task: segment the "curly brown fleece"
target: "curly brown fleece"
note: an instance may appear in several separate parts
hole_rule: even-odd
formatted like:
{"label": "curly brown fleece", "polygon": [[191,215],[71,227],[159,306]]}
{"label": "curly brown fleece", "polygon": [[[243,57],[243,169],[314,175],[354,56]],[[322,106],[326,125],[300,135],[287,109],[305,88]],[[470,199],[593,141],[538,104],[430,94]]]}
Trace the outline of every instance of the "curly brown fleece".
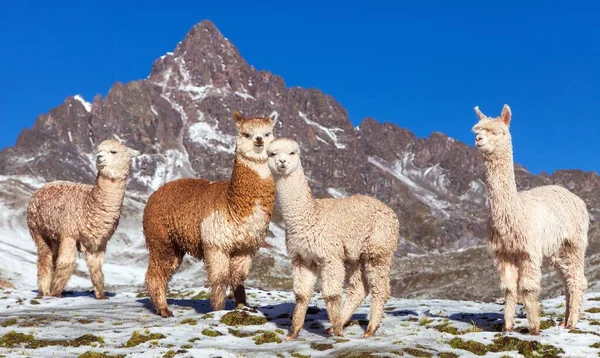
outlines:
{"label": "curly brown fleece", "polygon": [[140,154],[115,140],[110,139],[102,142],[98,147],[96,155],[99,172],[95,185],[90,185],[59,181],[47,184],[32,194],[27,211],[27,221],[31,235],[37,247],[38,253],[38,288],[41,295],[60,296],[74,269],[77,251],[83,252],[89,268],[96,298],[105,299],[102,266],[108,240],[111,238],[118,224],[132,155]]}
{"label": "curly brown fleece", "polygon": [[275,193],[274,183],[266,163],[267,159],[264,148],[271,142],[274,118],[254,118],[246,119],[237,113],[234,116],[238,129],[236,155],[230,182],[212,182],[202,179],[182,179],[169,182],[151,195],[144,210],[143,227],[149,254],[149,264],[146,276],[146,284],[150,298],[158,314],[164,317],[173,316],[167,305],[166,296],[168,282],[181,263],[185,253],[204,260],[211,292],[210,299],[213,310],[224,309],[226,288],[232,287],[237,304],[245,304],[246,297],[243,283],[248,274],[253,256],[265,240],[271,216]]}

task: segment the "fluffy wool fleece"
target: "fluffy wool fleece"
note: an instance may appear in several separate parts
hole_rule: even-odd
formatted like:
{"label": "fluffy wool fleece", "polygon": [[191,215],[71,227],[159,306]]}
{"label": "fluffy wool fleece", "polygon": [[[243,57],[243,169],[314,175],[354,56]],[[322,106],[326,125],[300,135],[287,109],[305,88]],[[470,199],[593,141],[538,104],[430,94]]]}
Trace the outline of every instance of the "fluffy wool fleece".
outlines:
{"label": "fluffy wool fleece", "polygon": [[149,253],[149,265],[146,275],[146,283],[150,298],[158,314],[164,317],[172,316],[166,301],[167,284],[187,253],[204,260],[211,292],[210,299],[213,310],[224,309],[226,288],[232,287],[237,304],[245,304],[245,290],[243,284],[249,272],[253,256],[264,242],[272,213],[275,192],[273,179],[268,169],[265,148],[273,139],[273,131],[276,115],[266,118],[244,118],[236,112],[234,118],[238,128],[235,159],[230,182],[213,182],[202,179],[182,179],[167,183],[150,196],[144,211],[143,228]]}
{"label": "fluffy wool fleece", "polygon": [[[303,324],[308,303],[320,271],[323,295],[332,326],[329,333],[341,336],[343,327],[370,291],[372,295],[371,314],[365,337],[372,336],[379,325],[383,314],[383,306],[390,295],[389,274],[394,252],[397,248],[399,236],[399,221],[394,211],[378,200],[369,196],[357,195],[342,199],[314,199],[312,195],[300,161],[298,143],[288,139],[277,139],[268,147],[269,167],[276,182],[276,199],[285,222],[287,250],[293,265],[293,289],[296,296],[296,305],[288,339],[296,339]],[[345,274],[349,281],[346,299],[342,308],[342,297]]]}
{"label": "fluffy wool fleece", "polygon": [[587,287],[587,283],[584,273],[584,259],[588,241],[589,216],[584,201],[563,187],[553,185],[538,187],[530,190],[518,192],[515,179],[512,146],[509,125],[511,118],[510,108],[505,104],[500,117],[492,118],[485,116],[478,107],[474,108],[480,121],[472,128],[476,136],[476,146],[483,154],[490,210],[488,227],[489,245],[496,259],[501,278],[501,284],[506,296],[504,330],[509,331],[513,328],[515,309],[518,295],[521,295],[526,309],[531,334],[540,334],[538,299],[540,288],[542,260],[547,257],[565,282],[566,290],[566,313],[563,325],[569,328],[574,328],[579,318],[584,293]]}
{"label": "fluffy wool fleece", "polygon": [[60,181],[47,184],[32,194],[27,211],[27,221],[31,235],[37,247],[38,253],[38,285],[40,294],[47,295],[60,296],[74,269],[77,251],[83,252],[88,266],[96,297],[100,299],[104,298],[104,281],[102,266],[107,243],[112,236],[118,224],[132,156],[140,154],[117,141],[111,139],[102,142],[98,147],[96,153],[97,166],[99,170],[95,186]]}

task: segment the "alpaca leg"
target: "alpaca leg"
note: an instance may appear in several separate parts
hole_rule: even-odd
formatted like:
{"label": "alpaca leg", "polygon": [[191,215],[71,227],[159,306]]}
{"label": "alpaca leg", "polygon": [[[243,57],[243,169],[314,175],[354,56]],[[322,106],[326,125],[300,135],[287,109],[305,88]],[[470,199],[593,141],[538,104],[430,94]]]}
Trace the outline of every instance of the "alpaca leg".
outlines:
{"label": "alpaca leg", "polygon": [[310,265],[298,258],[294,258],[292,263],[293,291],[295,295],[296,302],[294,310],[290,332],[285,338],[285,340],[292,340],[296,339],[304,323],[306,313],[310,299],[313,293],[317,278],[317,269],[314,265]]}
{"label": "alpaca leg", "polygon": [[565,315],[563,320],[559,325],[564,328],[570,316],[570,304],[569,306],[570,298],[570,293],[568,289],[567,282],[567,278],[568,274],[567,271],[567,267],[562,257],[553,258],[553,265],[557,271],[558,275],[565,284]]}
{"label": "alpaca leg", "polygon": [[500,275],[501,287],[505,294],[504,315],[504,320],[503,331],[507,332],[512,331],[515,320],[515,314],[518,297],[518,288],[517,284],[519,275],[517,266],[509,260],[498,260],[498,267]]}
{"label": "alpaca leg", "polygon": [[575,328],[580,317],[580,313],[584,294],[587,288],[587,280],[584,273],[584,250],[579,250],[579,252],[574,253],[570,251],[569,256],[565,257],[566,264],[566,268],[562,273],[565,278],[567,295],[567,307],[568,317],[565,315],[565,327],[571,329]]}
{"label": "alpaca leg", "polygon": [[205,266],[207,271],[210,290],[210,298],[212,309],[215,311],[223,310],[225,308],[226,296],[226,290],[231,284],[229,271],[230,259],[228,254],[216,249],[205,251]]}
{"label": "alpaca leg", "polygon": [[375,259],[377,260],[371,259],[367,262],[367,272],[369,280],[371,284],[371,293],[372,297],[371,302],[370,320],[366,331],[363,335],[365,338],[373,336],[379,325],[383,316],[384,306],[388,299],[391,291],[390,286],[389,276],[393,257],[390,255],[386,257]]}
{"label": "alpaca leg", "polygon": [[60,297],[66,285],[72,274],[75,267],[77,250],[75,238],[67,237],[62,237],[59,245],[57,258],[51,284],[50,295]]}
{"label": "alpaca leg", "polygon": [[341,310],[343,287],[345,276],[345,267],[342,261],[333,260],[324,264],[321,272],[323,297],[326,305],[326,309],[331,323],[332,325],[329,331],[332,335],[343,336],[343,324],[341,316]]}
{"label": "alpaca leg", "polygon": [[85,252],[85,259],[89,269],[91,279],[94,289],[96,299],[105,299],[107,298],[104,293],[104,276],[102,271],[102,267],[104,259],[104,253],[102,250],[97,252]]}
{"label": "alpaca leg", "polygon": [[41,235],[32,233],[32,236],[36,244],[38,253],[37,263],[38,285],[38,294],[42,296],[46,296],[50,294],[50,290],[53,271],[53,252],[51,247],[46,242]]}
{"label": "alpaca leg", "polygon": [[247,305],[246,298],[245,289],[243,283],[247,277],[251,266],[252,260],[252,255],[241,255],[232,257],[230,263],[229,267],[231,278],[231,288],[236,301],[236,305]]}
{"label": "alpaca leg", "polygon": [[539,312],[539,304],[538,299],[540,290],[541,276],[541,263],[535,262],[529,259],[521,261],[519,268],[519,276],[518,287],[521,293],[526,311],[529,324],[529,332],[534,335],[539,335],[540,331]]}
{"label": "alpaca leg", "polygon": [[148,292],[151,301],[156,310],[156,313],[164,318],[173,316],[172,312],[169,310],[167,300],[167,285],[173,274],[179,267],[182,261],[184,254],[183,252],[172,248],[163,248],[159,254],[151,250],[149,257],[149,264],[145,279]]}
{"label": "alpaca leg", "polygon": [[365,269],[363,263],[359,262],[355,262],[347,267],[348,286],[346,299],[342,311],[341,318],[342,326],[345,326],[350,320],[353,314],[363,301],[368,294],[369,290],[368,280],[365,274]]}

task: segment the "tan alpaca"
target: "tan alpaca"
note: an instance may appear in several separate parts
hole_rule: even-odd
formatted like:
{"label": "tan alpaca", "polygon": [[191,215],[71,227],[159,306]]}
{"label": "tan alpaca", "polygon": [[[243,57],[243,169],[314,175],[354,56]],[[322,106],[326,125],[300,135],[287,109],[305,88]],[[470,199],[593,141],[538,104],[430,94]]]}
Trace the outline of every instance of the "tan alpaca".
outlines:
{"label": "tan alpaca", "polygon": [[169,182],[151,195],[144,210],[143,227],[149,254],[149,264],[146,276],[146,283],[150,298],[158,314],[164,317],[173,316],[168,308],[166,298],[167,284],[187,253],[204,260],[211,292],[210,297],[213,310],[221,310],[225,307],[226,289],[232,287],[237,304],[246,304],[245,290],[243,284],[248,274],[253,256],[262,245],[267,234],[275,196],[274,183],[267,165],[266,147],[273,139],[273,129],[276,119],[276,113],[267,118],[243,118],[237,111],[234,116],[238,130],[235,159],[230,182],[213,182],[202,179],[182,179]]}
{"label": "tan alpaca", "polygon": [[111,139],[101,142],[97,149],[96,156],[98,175],[94,186],[60,181],[49,183],[33,193],[27,212],[27,221],[31,235],[37,247],[38,253],[38,288],[41,295],[60,296],[74,269],[77,251],[83,252],[89,268],[96,298],[105,299],[102,266],[108,240],[111,238],[118,224],[132,156],[140,154],[115,140]]}
{"label": "tan alpaca", "polygon": [[[332,326],[329,332],[342,337],[343,327],[370,291],[372,295],[370,322],[363,337],[373,336],[383,316],[383,307],[390,294],[389,274],[394,252],[397,248],[399,237],[399,222],[396,214],[385,204],[369,196],[357,195],[342,199],[314,199],[302,169],[298,144],[290,139],[277,139],[268,147],[269,167],[275,180],[277,202],[280,207],[286,228],[286,246],[293,265],[293,289],[297,299],[290,332],[286,339],[296,339],[303,324],[308,304],[320,270],[323,296]],[[345,277],[349,280],[347,296],[342,309],[342,294]]]}
{"label": "tan alpaca", "polygon": [[584,275],[584,257],[588,242],[589,218],[585,203],[578,197],[563,187],[552,185],[544,186],[525,191],[517,192],[514,170],[511,136],[509,130],[511,112],[509,106],[505,105],[499,118],[488,118],[475,106],[479,121],[473,128],[476,138],[476,146],[483,154],[490,210],[488,226],[489,246],[494,255],[500,272],[501,286],[505,293],[504,330],[509,332],[513,327],[517,297],[521,296],[526,309],[531,333],[538,335],[540,330],[538,298],[540,290],[542,259],[548,258],[566,284],[566,314],[562,324],[568,328],[574,328],[579,318],[584,293],[587,288],[587,281]]}

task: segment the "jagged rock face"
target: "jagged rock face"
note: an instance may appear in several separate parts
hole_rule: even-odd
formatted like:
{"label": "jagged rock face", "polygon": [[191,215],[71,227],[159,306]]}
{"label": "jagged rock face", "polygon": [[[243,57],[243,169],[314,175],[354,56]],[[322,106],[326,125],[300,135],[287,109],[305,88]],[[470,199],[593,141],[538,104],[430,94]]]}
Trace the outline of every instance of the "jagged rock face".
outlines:
{"label": "jagged rock face", "polygon": [[[450,298],[494,298],[499,292],[476,288],[496,284],[491,257],[484,249],[471,257],[461,250],[485,244],[487,209],[481,156],[474,148],[439,133],[432,133],[429,138],[416,138],[413,133],[396,125],[367,118],[357,127],[353,127],[344,108],[331,97],[315,89],[287,88],[282,78],[265,71],[259,71],[248,65],[235,48],[211,22],[204,21],[193,28],[175,50],[156,60],[147,79],[124,84],[116,83],[103,100],[99,95],[90,104],[78,96],[67,98],[63,104],[38,117],[33,128],[23,130],[15,146],[0,152],[0,198],[6,206],[24,202],[35,185],[28,187],[16,199],[10,189],[11,183],[26,176],[44,181],[63,180],[92,183],[97,175],[92,153],[97,144],[108,137],[116,137],[144,154],[134,159],[125,207],[126,216],[120,223],[128,229],[118,230],[110,245],[121,245],[129,253],[127,264],[145,269],[141,216],[144,200],[155,190],[166,182],[180,177],[199,177],[215,180],[227,180],[231,172],[234,148],[235,126],[231,117],[236,110],[247,116],[265,116],[276,110],[280,115],[275,135],[294,138],[301,144],[303,163],[315,195],[319,197],[339,197],[356,193],[374,195],[392,207],[399,214],[402,238],[394,268],[395,295],[445,295]],[[600,252],[600,179],[597,174],[571,170],[536,176],[516,165],[518,187],[522,189],[553,183],[567,187],[585,200],[591,213],[590,256]],[[271,238],[259,255],[250,281],[262,287],[289,288],[289,261],[285,256],[281,218],[275,212]],[[450,280],[458,279],[455,272],[462,272],[461,287],[450,290],[438,290]],[[468,271],[478,268],[489,274],[477,282],[468,279]],[[403,265],[418,268],[411,272],[409,282],[403,275]],[[9,233],[8,225],[25,225],[5,216],[3,224]],[[27,240],[26,229],[18,232]],[[429,271],[419,273],[420,265]]]}

